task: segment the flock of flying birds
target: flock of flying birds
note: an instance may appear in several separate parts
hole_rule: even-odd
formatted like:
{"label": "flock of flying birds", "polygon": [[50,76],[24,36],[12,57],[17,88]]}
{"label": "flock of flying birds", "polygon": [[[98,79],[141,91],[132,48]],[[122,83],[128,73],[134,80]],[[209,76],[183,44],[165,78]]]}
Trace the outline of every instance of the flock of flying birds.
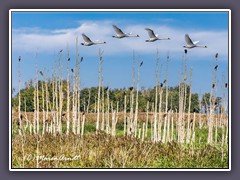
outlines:
{"label": "flock of flying birds", "polygon": [[[114,30],[116,33],[117,34],[112,36],[113,38],[117,38],[134,37],[141,37],[138,35],[133,35],[130,33],[125,33],[119,28],[115,25],[112,25]],[[199,41],[197,41],[193,42],[187,33],[185,36],[186,45],[182,47],[187,48],[189,48],[188,49],[197,47],[206,48],[208,46],[198,45]],[[170,38],[159,38],[159,37],[156,33],[156,36],[154,32],[152,29],[146,28],[145,29],[148,33],[149,37],[150,38],[144,41],[147,42],[154,42],[158,40],[170,40]],[[84,34],[82,34],[82,35],[84,42],[80,44],[84,46],[89,46],[99,44],[106,44],[106,42],[98,42],[100,41],[93,42],[89,37]],[[218,65],[217,64],[214,68],[216,71],[218,67]],[[161,88],[166,81],[166,80],[162,83],[161,84]],[[218,53],[216,53],[215,58],[219,57],[218,56]],[[215,84],[212,84],[212,88],[215,88]],[[21,56],[19,56],[19,63],[21,60]],[[143,64],[143,60],[140,64],[141,67]],[[41,70],[40,73],[43,77],[43,73]],[[227,83],[225,83],[225,88],[227,88]],[[187,49],[185,49],[184,52],[187,53]],[[83,61],[83,57],[81,57],[81,62]],[[72,72],[74,72],[74,69],[71,69]],[[59,51],[61,52],[60,53],[64,50],[63,49]],[[68,58],[68,61],[70,61],[70,58]]]}
{"label": "flock of flying birds", "polygon": [[[119,28],[115,25],[112,25],[114,30],[116,33],[116,35],[111,36],[114,38],[118,38],[133,37],[141,37],[138,35],[134,35],[131,33],[125,33]],[[145,40],[147,42],[153,42],[159,40],[170,40],[170,38],[159,38],[159,37],[156,33],[156,36],[153,30],[149,28],[145,28],[145,29],[148,33],[149,39]],[[198,45],[199,41],[197,41],[193,42],[187,33],[185,36],[186,45],[182,47],[187,48],[191,48],[198,47],[207,48],[207,46]],[[105,40],[104,42],[97,41],[93,42],[87,35],[83,34],[82,35],[84,42],[80,44],[84,46],[89,46],[99,44],[106,44]]]}

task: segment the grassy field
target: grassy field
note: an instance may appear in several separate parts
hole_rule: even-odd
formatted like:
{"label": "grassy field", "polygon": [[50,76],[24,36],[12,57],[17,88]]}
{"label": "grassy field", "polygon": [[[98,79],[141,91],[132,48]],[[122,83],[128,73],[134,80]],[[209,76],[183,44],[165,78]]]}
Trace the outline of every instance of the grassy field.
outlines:
{"label": "grassy field", "polygon": [[[116,136],[112,136],[101,131],[96,134],[96,126],[94,122],[93,114],[91,115],[87,115],[87,119],[83,136],[71,133],[68,135],[65,134],[66,126],[63,122],[63,133],[54,135],[47,133],[43,135],[30,134],[27,130],[22,136],[18,134],[18,127],[15,120],[15,116],[13,116],[12,137],[12,168],[228,168],[228,142],[221,146],[222,130],[219,126],[217,133],[217,141],[212,145],[207,144],[208,129],[206,124],[200,129],[196,122],[195,137],[195,141],[187,144],[183,144],[177,143],[176,127],[174,125],[174,136],[172,141],[164,143],[151,141],[151,122],[148,126],[148,136],[143,140],[140,138],[136,138],[133,136],[123,136],[123,122],[120,118],[116,128]],[[143,115],[139,117],[145,117]]]}

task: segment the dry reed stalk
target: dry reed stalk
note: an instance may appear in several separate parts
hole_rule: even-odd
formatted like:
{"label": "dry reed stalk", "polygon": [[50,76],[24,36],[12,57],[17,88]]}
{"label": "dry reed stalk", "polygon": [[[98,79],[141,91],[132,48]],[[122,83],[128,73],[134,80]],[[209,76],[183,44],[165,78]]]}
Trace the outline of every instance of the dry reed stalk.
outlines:
{"label": "dry reed stalk", "polygon": [[136,130],[137,132],[138,122],[137,124],[138,118],[138,100],[139,96],[138,98],[139,94],[139,89],[140,75],[140,63],[138,59],[138,71],[137,86],[136,100],[135,107],[135,113],[134,120],[135,138],[137,133]]}
{"label": "dry reed stalk", "polygon": [[215,145],[217,145],[218,129],[218,117],[216,117],[215,120]]}
{"label": "dry reed stalk", "polygon": [[55,107],[56,111],[54,112],[55,114],[55,123],[53,125],[56,131],[58,132],[59,128],[58,130],[59,122],[59,95],[58,97],[59,93],[58,84],[59,81],[57,73],[55,75]]}
{"label": "dry reed stalk", "polygon": [[52,116],[51,127],[50,125],[51,129],[51,134],[53,133],[55,137],[55,126],[56,122],[55,117],[55,104],[56,106],[55,101],[56,99],[55,94],[56,96],[55,90],[56,92],[55,87],[55,65],[54,68],[54,74],[52,80],[52,87],[53,91],[52,98],[53,103],[51,111]]}
{"label": "dry reed stalk", "polygon": [[[210,110],[209,114],[208,131],[208,139],[207,143],[210,144],[212,144],[213,138],[213,123],[215,114],[214,110],[215,111],[216,94],[217,80],[217,69],[213,68],[212,85],[210,97]],[[214,67],[218,66],[217,65],[217,56],[215,56],[215,62]]]}
{"label": "dry reed stalk", "polygon": [[171,115],[170,117],[171,113],[168,112],[167,119],[167,125],[166,138],[166,142],[169,142],[170,140],[170,124],[171,126],[170,122],[170,119]]}
{"label": "dry reed stalk", "polygon": [[157,140],[157,112],[158,96],[158,70],[159,56],[159,52],[157,48],[156,56],[156,60],[155,75],[155,100],[154,115],[154,126],[153,135],[154,133],[153,141],[156,142]]}
{"label": "dry reed stalk", "polygon": [[104,131],[105,129],[105,112],[104,114],[105,110],[105,99],[104,94],[105,92],[103,84],[103,74],[102,77],[102,97],[101,102],[102,100],[102,107],[101,105],[102,111],[102,117],[101,130]]}
{"label": "dry reed stalk", "polygon": [[132,127],[132,125],[134,118],[134,95],[135,79],[135,53],[133,49],[132,65],[132,88],[130,92],[130,125],[131,123],[130,127],[133,128],[131,130],[131,132],[134,132],[135,131],[134,127]]}
{"label": "dry reed stalk", "polygon": [[82,116],[82,124],[81,128],[82,127],[81,131],[81,135],[82,137],[84,133],[85,121],[86,117],[85,116],[85,112]]}
{"label": "dry reed stalk", "polygon": [[[151,139],[153,142],[154,138],[153,127],[154,116],[151,116],[151,122],[150,120],[151,126]],[[155,112],[154,111],[154,103],[152,103],[152,112]],[[154,113],[152,113],[152,114],[153,114]]]}
{"label": "dry reed stalk", "polygon": [[70,83],[69,68],[69,60],[70,56],[69,55],[69,50],[67,46],[67,67],[66,65],[67,71],[67,127],[66,134],[69,135],[70,129]]}
{"label": "dry reed stalk", "polygon": [[36,118],[37,122],[37,136],[39,133],[39,128],[40,130],[39,121],[39,97],[38,84],[38,74],[37,76],[36,89],[37,103],[36,101],[37,105],[36,103],[37,107],[37,113],[36,111],[37,115],[36,113],[37,117],[36,116],[37,120]]}
{"label": "dry reed stalk", "polygon": [[94,111],[95,115],[97,111],[97,97],[95,96]]}
{"label": "dry reed stalk", "polygon": [[228,120],[226,118],[226,127],[225,140],[225,144],[228,145]]}
{"label": "dry reed stalk", "polygon": [[77,126],[77,135],[80,135],[81,131],[80,133],[81,129],[81,124],[82,114],[81,116],[80,112],[78,112]]}
{"label": "dry reed stalk", "polygon": [[143,123],[142,128],[142,143],[144,141],[145,137],[145,123]]}
{"label": "dry reed stalk", "polygon": [[166,114],[164,118],[164,123],[163,130],[162,143],[165,143],[166,141],[166,133],[167,123],[168,115]]}
{"label": "dry reed stalk", "polygon": [[127,100],[126,93],[124,93],[124,133],[123,134],[125,137],[126,133],[126,127],[127,119],[126,118],[127,112],[126,108],[127,110]]}
{"label": "dry reed stalk", "polygon": [[162,137],[161,132],[162,134],[162,114],[163,116],[162,111],[162,99],[163,91],[162,87],[160,87],[159,92],[159,113],[158,122],[159,120],[158,125],[158,134],[157,132],[158,136],[158,141],[161,141]]}
{"label": "dry reed stalk", "polygon": [[[227,146],[228,140],[228,120],[227,111],[227,107],[226,92],[228,88],[225,78],[225,75],[223,75],[222,78],[222,82],[224,82],[224,84],[222,86],[223,95],[222,108],[221,112],[220,121],[223,123],[221,124],[222,130],[222,148],[223,150],[223,145],[226,144]],[[224,132],[225,130],[225,125],[226,127],[226,132]]]}
{"label": "dry reed stalk", "polygon": [[20,64],[21,60],[21,57],[19,57],[20,59],[19,58],[18,71],[18,114],[19,128],[18,126],[19,130],[19,134],[22,135],[21,130],[22,130],[22,126],[21,113],[21,90],[20,92],[21,88],[21,62]]}
{"label": "dry reed stalk", "polygon": [[181,95],[180,97],[181,93],[181,86],[180,88],[181,84],[179,81],[179,88],[177,89],[179,89],[178,93],[179,95],[179,99],[178,97],[179,104],[178,115],[176,115],[177,117],[176,127],[177,131],[175,132],[177,132],[177,136],[175,137],[177,137],[177,141],[179,144],[180,140],[180,132],[181,128],[180,130],[181,122],[180,112],[181,104]]}
{"label": "dry reed stalk", "polygon": [[225,142],[225,128],[226,127],[222,126],[222,135],[221,146],[223,149]]}
{"label": "dry reed stalk", "polygon": [[[163,93],[163,85],[162,82],[160,86],[159,84],[159,98],[158,113],[158,120],[157,124],[158,122],[157,129],[157,141],[161,141],[162,135],[161,136],[162,130],[162,99],[163,95],[162,97]],[[162,68],[162,63],[160,66],[159,80],[161,78]]]}
{"label": "dry reed stalk", "polygon": [[165,111],[167,114],[168,108],[168,65],[170,60],[169,59],[169,51],[167,55],[166,66],[166,84],[165,82],[166,86],[165,85],[166,89],[166,93],[165,106]]}
{"label": "dry reed stalk", "polygon": [[178,99],[179,103],[178,116],[176,126],[177,124],[177,141],[179,144],[181,137],[181,115],[182,101],[182,95],[181,97],[182,91],[181,85],[181,81],[180,79],[179,86],[179,101]]}
{"label": "dry reed stalk", "polygon": [[25,113],[25,118],[26,124],[24,130],[25,133],[29,125],[29,122],[26,109],[27,105],[26,107],[26,98],[24,97]]}
{"label": "dry reed stalk", "polygon": [[174,116],[172,114],[171,119],[171,137],[170,141],[174,141]]}
{"label": "dry reed stalk", "polygon": [[75,135],[76,131],[76,87],[75,82],[76,84],[75,78],[75,74],[73,74],[73,87],[72,102],[72,131]]}
{"label": "dry reed stalk", "polygon": [[112,136],[115,136],[116,130],[115,128],[117,127],[115,126],[116,122],[115,119],[116,121],[116,111],[114,111],[116,110],[112,111],[112,129],[111,127],[112,132]]}
{"label": "dry reed stalk", "polygon": [[63,106],[63,89],[62,91],[63,87],[63,76],[62,78],[63,74],[62,76],[63,72],[62,57],[62,52],[60,52],[59,65],[59,77],[60,75],[59,84],[59,125],[58,129],[60,130],[58,130],[61,135],[62,133],[62,116],[63,108],[62,110]]}
{"label": "dry reed stalk", "polygon": [[147,101],[147,106],[146,119],[146,125],[145,129],[146,128],[145,132],[145,136],[147,139],[148,128],[149,114],[149,101]]}
{"label": "dry reed stalk", "polygon": [[196,117],[196,112],[194,112],[192,126],[192,135],[191,142],[194,143],[195,143],[195,136],[196,132],[195,131]]}
{"label": "dry reed stalk", "polygon": [[54,137],[56,134],[55,124],[54,126],[55,122],[55,113],[53,109],[51,112],[52,116],[52,120],[53,119],[51,122],[50,129],[50,133],[53,134]]}
{"label": "dry reed stalk", "polygon": [[33,131],[35,135],[36,133],[36,117],[37,119],[36,111],[37,113],[36,104],[36,64],[35,66],[35,76],[34,91],[34,111],[33,126]]}
{"label": "dry reed stalk", "polygon": [[130,93],[130,126],[129,127],[133,128],[131,129],[131,133],[135,132],[134,131],[134,127],[132,127],[133,121],[134,111],[134,107],[133,109],[134,105],[134,88],[133,88]]}
{"label": "dry reed stalk", "polygon": [[190,114],[191,106],[191,98],[192,92],[191,94],[192,88],[192,67],[190,70],[190,83],[189,88],[190,86],[189,95],[188,110],[188,115],[187,128],[187,132],[186,143],[188,144],[190,142],[191,130],[190,126],[190,122],[191,112]]}
{"label": "dry reed stalk", "polygon": [[89,111],[90,102],[91,94],[91,89],[89,87],[88,91],[89,93],[87,107],[87,114]]}
{"label": "dry reed stalk", "polygon": [[44,95],[45,97],[44,88],[44,81],[46,84],[45,79],[43,79],[41,84],[42,86],[42,112],[43,114],[42,119],[43,117],[42,122],[43,127],[42,131],[42,135],[44,135],[45,131],[45,119],[46,121],[45,117],[46,119],[45,114],[45,100]]}
{"label": "dry reed stalk", "polygon": [[188,57],[187,59],[187,55],[185,52],[183,69],[182,76],[182,92],[181,96],[182,101],[181,116],[181,141],[179,141],[183,144],[185,141],[185,128],[186,124],[185,119],[186,110],[187,98],[187,86],[188,72],[187,63]]}
{"label": "dry reed stalk", "polygon": [[77,128],[79,128],[78,133],[76,134],[80,134],[80,130],[81,126],[80,128],[81,124],[80,122],[81,120],[80,104],[80,87],[79,89],[80,84],[79,82],[78,86],[77,97],[77,119],[78,123]]}
{"label": "dry reed stalk", "polygon": [[32,123],[30,123],[29,130],[30,135],[32,135],[33,131],[32,130],[33,128]]}
{"label": "dry reed stalk", "polygon": [[107,115],[106,130],[107,134],[110,133],[110,113],[109,115],[110,111],[110,104],[109,91],[109,87],[107,90]]}
{"label": "dry reed stalk", "polygon": [[[78,126],[81,126],[80,120],[81,116],[80,109],[81,103],[80,94],[81,90],[80,85],[81,80],[80,77],[80,62],[78,48],[79,50],[78,45],[78,40],[77,38],[76,45],[76,57],[77,55],[76,62],[76,82],[77,80],[76,85],[77,86],[76,89],[77,96],[76,103],[76,111],[77,117],[76,117],[78,122],[79,122]],[[80,134],[80,130],[79,129],[78,134]],[[81,127],[76,127],[79,128]]]}
{"label": "dry reed stalk", "polygon": [[101,65],[102,67],[102,56],[103,52],[100,48],[99,50],[99,62],[98,77],[98,94],[97,109],[97,116],[96,127],[96,131],[97,133],[99,129],[100,117],[100,103],[101,95],[100,97],[101,93],[101,85],[102,79],[101,81],[102,76],[101,72],[102,68]]}
{"label": "dry reed stalk", "polygon": [[[212,136],[213,122],[214,119],[213,118],[214,112],[214,108],[212,102],[210,102],[210,111],[208,121],[208,139],[207,143],[210,144],[212,144]],[[210,99],[212,99],[211,97]]]}
{"label": "dry reed stalk", "polygon": [[179,100],[179,115],[178,122],[179,120],[178,135],[178,142],[182,144],[184,143],[184,139],[185,131],[184,132],[185,128],[184,117],[185,112],[184,114],[184,104],[185,92],[184,94],[185,90],[185,86],[184,83],[180,83]]}
{"label": "dry reed stalk", "polygon": [[79,89],[78,82],[78,70],[79,70],[78,66],[79,61],[78,44],[78,37],[76,37],[76,66],[73,70],[73,88],[72,105],[72,131],[75,135],[76,134],[77,126],[76,128],[78,117],[78,113],[77,115],[79,103],[78,99],[79,95],[77,94],[79,94],[78,89],[79,91],[78,87]]}
{"label": "dry reed stalk", "polygon": [[117,121],[118,123],[119,113],[119,101],[117,101],[116,113],[115,122],[115,128],[116,130]]}
{"label": "dry reed stalk", "polygon": [[[188,72],[187,63],[188,57],[187,59],[187,55],[185,52],[184,61],[184,62],[183,79],[184,77],[183,81],[184,87],[184,97],[183,108],[183,112],[185,118],[186,107],[187,93],[187,86]],[[182,122],[185,123],[185,121]]]}
{"label": "dry reed stalk", "polygon": [[186,123],[185,120],[186,108],[187,92],[187,82],[186,82],[188,77],[187,60],[187,54],[185,53],[183,60],[182,70],[182,74],[181,89],[181,94],[180,92],[181,98],[180,96],[181,102],[181,109],[179,108],[181,112],[180,115],[180,143],[183,144],[185,140],[185,127]]}
{"label": "dry reed stalk", "polygon": [[45,84],[46,98],[46,118],[45,119],[49,121],[49,97],[48,86],[49,82],[47,79],[47,82]]}
{"label": "dry reed stalk", "polygon": [[201,111],[202,107],[201,104],[201,99],[203,99],[199,97],[199,109],[200,111],[198,115],[199,119],[198,121],[199,127],[199,129],[202,129],[202,115]]}
{"label": "dry reed stalk", "polygon": [[102,116],[101,129],[103,132],[105,129],[105,112],[104,114],[105,110],[105,99],[104,94],[105,96],[105,90],[104,86],[103,82],[104,84],[103,69],[103,59],[101,62],[101,80],[102,92],[101,101],[100,99],[101,103]]}

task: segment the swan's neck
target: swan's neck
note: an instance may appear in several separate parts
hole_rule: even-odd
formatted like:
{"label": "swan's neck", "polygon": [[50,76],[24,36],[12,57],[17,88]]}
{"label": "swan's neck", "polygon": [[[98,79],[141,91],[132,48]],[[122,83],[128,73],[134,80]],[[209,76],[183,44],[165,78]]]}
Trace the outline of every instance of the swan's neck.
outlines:
{"label": "swan's neck", "polygon": [[105,44],[107,42],[96,42],[93,44]]}
{"label": "swan's neck", "polygon": [[207,46],[197,45],[196,46],[196,47],[205,48],[207,48]]}
{"label": "swan's neck", "polygon": [[138,37],[140,36],[136,35],[126,34],[127,37]]}
{"label": "swan's neck", "polygon": [[170,38],[157,38],[160,40],[170,40]]}

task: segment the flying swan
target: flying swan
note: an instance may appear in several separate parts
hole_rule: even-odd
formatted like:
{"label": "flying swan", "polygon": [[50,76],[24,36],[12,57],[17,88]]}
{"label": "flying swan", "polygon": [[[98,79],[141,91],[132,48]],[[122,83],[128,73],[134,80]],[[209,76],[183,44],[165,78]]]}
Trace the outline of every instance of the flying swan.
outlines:
{"label": "flying swan", "polygon": [[133,35],[130,33],[123,33],[123,31],[115,25],[112,25],[113,28],[116,33],[117,34],[112,36],[113,38],[117,38],[132,37],[139,37],[139,35]]}
{"label": "flying swan", "polygon": [[84,40],[83,44],[82,42],[81,45],[88,46],[99,44],[106,44],[106,42],[101,42],[97,41],[95,42],[91,41],[91,39],[87,36],[84,34],[82,34],[82,36]]}
{"label": "flying swan", "polygon": [[200,42],[198,41],[193,42],[190,38],[188,34],[186,34],[185,37],[186,45],[182,47],[187,48],[192,48],[196,47],[207,48],[207,46],[198,45],[196,45]]}
{"label": "flying swan", "polygon": [[159,38],[157,34],[156,36],[154,32],[152,29],[146,28],[144,29],[148,32],[149,38],[149,39],[145,41],[147,42],[153,42],[157,40],[170,40],[170,38]]}

